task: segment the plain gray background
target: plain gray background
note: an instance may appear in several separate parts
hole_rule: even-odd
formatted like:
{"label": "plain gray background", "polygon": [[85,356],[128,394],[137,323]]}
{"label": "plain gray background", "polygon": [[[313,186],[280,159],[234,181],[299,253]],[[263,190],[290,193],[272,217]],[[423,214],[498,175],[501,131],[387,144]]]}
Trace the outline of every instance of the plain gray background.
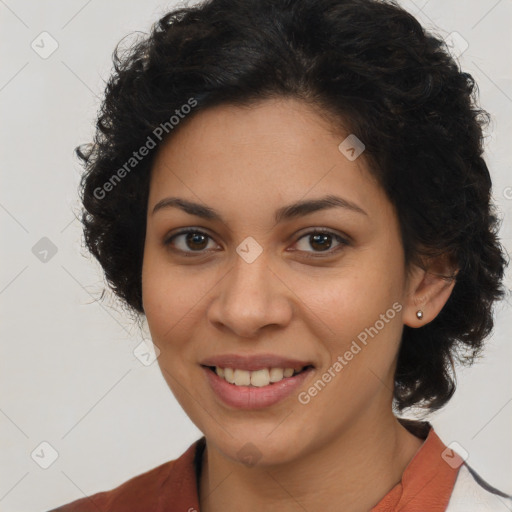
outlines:
{"label": "plain gray background", "polygon": [[[146,367],[133,354],[145,334],[109,300],[97,302],[104,282],[98,265],[81,249],[81,228],[74,215],[78,211],[77,186],[81,169],[72,151],[77,144],[91,140],[96,112],[111,65],[111,55],[117,41],[132,31],[148,31],[154,21],[176,3],[156,1],[86,0],[32,2],[17,0],[0,0],[0,49],[1,157],[0,224],[2,233],[0,277],[1,327],[0,408],[0,509],[12,512],[39,512],[115,486],[180,454],[202,434],[187,418],[165,384],[156,362]],[[468,45],[460,57],[461,66],[475,77],[479,85],[482,106],[494,116],[487,138],[487,159],[493,178],[495,199],[504,218],[501,235],[509,253],[512,246],[512,161],[510,143],[512,112],[512,0],[405,0],[401,3],[429,29],[456,42],[452,50],[459,53]],[[468,462],[491,484],[512,494],[512,342],[512,317],[510,299],[497,307],[495,332],[488,342],[485,358],[475,366],[458,373],[458,392],[444,410],[428,418],[446,445],[456,440],[469,454]],[[53,44],[59,47],[48,56]],[[512,283],[509,270],[506,286]]]}

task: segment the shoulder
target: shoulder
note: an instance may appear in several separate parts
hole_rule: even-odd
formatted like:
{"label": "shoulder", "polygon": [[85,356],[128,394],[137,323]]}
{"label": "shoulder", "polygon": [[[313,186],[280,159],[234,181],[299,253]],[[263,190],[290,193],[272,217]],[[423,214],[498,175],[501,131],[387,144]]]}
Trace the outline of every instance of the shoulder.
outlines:
{"label": "shoulder", "polygon": [[164,463],[144,473],[130,479],[112,490],[100,492],[69,503],[47,512],[105,512],[109,511],[122,512],[148,511],[159,512],[165,511],[198,509],[197,472],[205,445],[205,436],[195,442],[178,458]]}
{"label": "shoulder", "polygon": [[128,480],[112,490],[100,492],[77,500],[61,506],[47,512],[94,512],[111,510],[122,511],[126,511],[133,510],[134,503],[139,507],[143,506],[156,509],[159,492],[162,486],[172,475],[176,460],[172,460],[158,466],[142,474],[136,476]]}
{"label": "shoulder", "polygon": [[480,477],[476,471],[464,462],[460,467],[457,476],[446,512],[501,512],[512,511],[512,496],[497,490]]}

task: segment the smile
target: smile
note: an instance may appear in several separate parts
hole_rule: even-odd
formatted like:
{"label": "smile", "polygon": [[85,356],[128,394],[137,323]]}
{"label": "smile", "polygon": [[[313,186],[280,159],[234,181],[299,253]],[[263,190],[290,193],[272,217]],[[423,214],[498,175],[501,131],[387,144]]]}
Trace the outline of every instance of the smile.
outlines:
{"label": "smile", "polygon": [[[314,367],[309,365],[304,367],[295,369],[290,367],[284,368],[275,367],[250,371],[241,369],[225,368],[214,366],[202,366],[209,388],[213,393],[214,397],[223,404],[238,409],[260,409],[270,407],[297,393],[304,382],[314,371]],[[234,382],[228,382],[228,378]]]}
{"label": "smile", "polygon": [[311,366],[307,366],[298,368],[267,368],[251,371],[241,369],[227,368],[223,368],[219,366],[212,366],[207,368],[216,373],[219,377],[236,386],[262,387],[274,384],[281,381],[286,378],[292,377],[300,373]]}

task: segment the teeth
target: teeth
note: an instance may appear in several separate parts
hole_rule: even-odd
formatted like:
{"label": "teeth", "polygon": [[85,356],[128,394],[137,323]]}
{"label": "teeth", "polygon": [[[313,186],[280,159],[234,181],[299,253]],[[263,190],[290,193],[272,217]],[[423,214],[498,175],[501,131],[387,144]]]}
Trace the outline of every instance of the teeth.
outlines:
{"label": "teeth", "polygon": [[234,384],[235,382],[234,377],[234,373],[233,369],[229,368],[225,368],[224,371],[224,377],[227,382]]}
{"label": "teeth", "polygon": [[270,382],[277,382],[283,379],[284,374],[284,370],[281,368],[271,368],[269,374]]}
{"label": "teeth", "polygon": [[267,369],[264,369],[251,372],[250,381],[252,386],[260,387],[269,385],[270,381],[269,370]]}
{"label": "teeth", "polygon": [[229,383],[239,386],[246,386],[261,387],[281,381],[283,378],[287,378],[303,370],[304,367],[295,368],[278,368],[262,369],[254,371],[250,371],[238,369],[215,367],[215,371],[218,376],[225,379]]}
{"label": "teeth", "polygon": [[236,369],[234,371],[234,384],[238,386],[247,386],[250,384],[251,380],[251,375],[249,371]]}

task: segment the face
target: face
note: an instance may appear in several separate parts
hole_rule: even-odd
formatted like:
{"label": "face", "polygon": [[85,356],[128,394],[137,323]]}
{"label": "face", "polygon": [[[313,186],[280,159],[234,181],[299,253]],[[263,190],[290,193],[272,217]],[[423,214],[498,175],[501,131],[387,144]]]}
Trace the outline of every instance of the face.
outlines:
{"label": "face", "polygon": [[[227,457],[239,461],[245,450],[254,450],[263,464],[287,463],[332,442],[360,418],[379,418],[390,411],[394,368],[403,325],[402,317],[408,292],[403,250],[396,213],[383,191],[367,170],[362,156],[351,161],[337,148],[348,134],[337,135],[311,108],[294,99],[266,100],[251,107],[220,106],[196,113],[159,150],[152,170],[147,215],[147,227],[142,274],[143,305],[152,338],[160,353],[158,360],[163,376],[184,410],[212,444]],[[238,368],[233,377],[228,370],[220,377],[209,366]],[[291,378],[278,367],[307,368]],[[319,202],[288,209],[293,204],[320,200],[337,196],[330,204]]]}

